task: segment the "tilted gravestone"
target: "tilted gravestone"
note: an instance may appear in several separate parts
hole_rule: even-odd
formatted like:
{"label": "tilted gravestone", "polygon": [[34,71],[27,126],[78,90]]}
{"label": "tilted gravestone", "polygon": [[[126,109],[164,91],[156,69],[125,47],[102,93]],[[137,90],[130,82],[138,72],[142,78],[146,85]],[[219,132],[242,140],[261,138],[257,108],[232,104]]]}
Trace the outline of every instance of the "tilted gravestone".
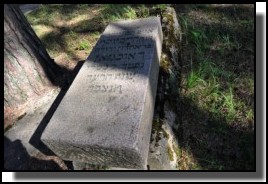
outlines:
{"label": "tilted gravestone", "polygon": [[137,169],[146,169],[151,131],[155,97],[157,84],[162,41],[162,31],[159,17],[151,17],[149,18],[127,21],[123,21],[109,24],[103,33],[75,79],[43,133],[41,139],[48,147],[64,160],[70,160],[76,163],[88,163],[113,167]]}

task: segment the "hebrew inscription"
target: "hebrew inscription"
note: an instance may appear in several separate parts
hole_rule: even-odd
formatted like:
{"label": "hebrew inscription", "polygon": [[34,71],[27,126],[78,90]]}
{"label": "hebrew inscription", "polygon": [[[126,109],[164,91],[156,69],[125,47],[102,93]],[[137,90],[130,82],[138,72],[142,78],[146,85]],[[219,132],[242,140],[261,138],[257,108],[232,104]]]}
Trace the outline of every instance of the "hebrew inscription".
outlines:
{"label": "hebrew inscription", "polygon": [[[117,86],[109,85],[109,81],[115,80],[119,80],[123,81],[126,80],[131,81],[145,68],[146,60],[150,59],[150,55],[153,51],[154,46],[154,42],[151,36],[143,33],[151,33],[154,29],[138,29],[135,31],[120,31],[120,35],[119,33],[114,34],[112,33],[101,37],[88,59],[90,63],[89,63],[88,67],[94,68],[94,73],[86,75],[92,83],[88,89],[92,93],[117,93],[121,94],[124,90],[124,84],[123,84]],[[98,83],[96,85],[93,83]],[[102,82],[100,86],[100,82]]]}

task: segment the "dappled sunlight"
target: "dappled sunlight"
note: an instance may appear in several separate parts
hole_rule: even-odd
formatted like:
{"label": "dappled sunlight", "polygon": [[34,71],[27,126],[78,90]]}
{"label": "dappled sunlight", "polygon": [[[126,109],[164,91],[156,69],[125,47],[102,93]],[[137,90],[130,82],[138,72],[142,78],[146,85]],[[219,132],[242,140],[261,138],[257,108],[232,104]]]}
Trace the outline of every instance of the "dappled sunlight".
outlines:
{"label": "dappled sunlight", "polygon": [[254,81],[254,5],[245,6],[237,5],[185,5],[184,7],[176,6],[178,10],[178,17],[183,28],[182,58],[181,91],[180,89],[182,124],[183,140],[180,146],[183,149],[187,148],[184,154],[188,159],[188,163],[197,161],[201,169],[223,170],[236,169],[250,170],[254,169]]}
{"label": "dappled sunlight", "polygon": [[44,24],[39,24],[41,25],[33,25],[32,27],[37,35],[41,40],[47,35],[53,32],[54,30],[55,32],[55,28],[52,27]]}
{"label": "dappled sunlight", "polygon": [[[78,25],[79,25],[80,22],[85,20],[88,21],[89,21],[90,17],[89,14],[81,14],[83,15],[78,15],[65,22],[65,24],[69,27],[74,27]],[[93,15],[96,16],[96,15],[97,14]]]}
{"label": "dappled sunlight", "polygon": [[[89,31],[99,26],[99,22],[98,21],[94,23],[95,17],[100,20],[99,16],[100,10],[99,6],[79,5],[73,7],[72,5],[42,5],[40,9],[32,12],[27,15],[27,20],[31,23],[33,28],[38,36],[44,44],[50,56],[61,63],[61,65],[66,66],[73,68],[74,63],[78,62],[80,60],[84,60],[89,54],[99,37],[99,35],[95,32]],[[64,64],[61,60],[63,51],[69,56],[63,56],[69,58]],[[74,60],[72,62],[73,64],[70,64],[70,60]],[[86,40],[87,44],[84,44]]]}
{"label": "dappled sunlight", "polygon": [[[67,4],[63,5],[49,4],[51,5],[41,5],[40,9],[33,11],[26,16],[28,20],[45,46],[48,52],[52,58],[60,57],[61,53],[65,52],[71,60],[76,59],[81,60],[86,58],[89,54],[100,36],[100,35],[109,22],[121,19],[130,19],[137,18],[134,7],[138,9],[139,5],[133,7],[130,5],[100,5],[96,4],[72,5]],[[62,65],[68,66],[68,62]],[[75,63],[78,61],[72,61]]]}

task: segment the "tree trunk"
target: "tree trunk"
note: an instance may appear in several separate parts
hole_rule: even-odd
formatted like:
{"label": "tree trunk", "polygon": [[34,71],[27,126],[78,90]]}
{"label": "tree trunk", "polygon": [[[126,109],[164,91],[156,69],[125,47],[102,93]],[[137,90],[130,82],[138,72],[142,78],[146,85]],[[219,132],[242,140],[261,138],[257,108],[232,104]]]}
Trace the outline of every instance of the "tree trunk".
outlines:
{"label": "tree trunk", "polygon": [[16,114],[16,110],[20,109],[26,105],[32,99],[36,98],[55,85],[58,77],[63,71],[49,56],[39,39],[22,13],[17,5],[5,4],[4,7],[4,103],[5,125],[9,123],[6,121]]}

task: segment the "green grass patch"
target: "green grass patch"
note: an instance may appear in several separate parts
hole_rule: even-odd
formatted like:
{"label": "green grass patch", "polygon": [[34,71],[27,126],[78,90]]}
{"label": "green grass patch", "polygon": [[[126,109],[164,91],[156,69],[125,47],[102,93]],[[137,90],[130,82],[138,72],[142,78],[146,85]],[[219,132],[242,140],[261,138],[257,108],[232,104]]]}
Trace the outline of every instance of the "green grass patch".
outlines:
{"label": "green grass patch", "polygon": [[63,53],[67,53],[70,58],[79,58],[79,60],[87,58],[85,54],[89,54],[95,44],[108,23],[120,20],[124,20],[142,18],[150,16],[151,10],[155,8],[165,9],[166,5],[152,5],[138,4],[134,5],[128,4],[103,4],[99,5],[95,4],[44,4],[37,10],[33,11],[26,16],[29,22],[33,27],[35,31],[40,38],[51,57],[54,58]]}
{"label": "green grass patch", "polygon": [[[254,147],[252,142],[254,129],[254,42],[254,7],[243,5],[178,5],[176,8],[178,14],[178,18],[182,27],[183,40],[181,52],[182,58],[182,76],[181,85],[183,90],[180,91],[182,104],[181,111],[184,136],[184,142],[180,149],[187,149],[189,152],[184,152],[185,162],[189,165],[198,162],[199,168],[216,170],[235,169],[246,170],[254,168]],[[183,162],[179,163],[184,169]]]}
{"label": "green grass patch", "polygon": [[121,5],[115,4],[106,4],[102,6],[102,15],[101,15],[104,21],[108,21],[106,22],[112,21],[112,22],[123,19],[133,19],[137,18],[136,11],[130,5],[124,4],[119,4]]}
{"label": "green grass patch", "polygon": [[89,42],[88,42],[84,40],[80,42],[79,45],[78,49],[80,50],[84,50],[89,49],[90,45]]}

